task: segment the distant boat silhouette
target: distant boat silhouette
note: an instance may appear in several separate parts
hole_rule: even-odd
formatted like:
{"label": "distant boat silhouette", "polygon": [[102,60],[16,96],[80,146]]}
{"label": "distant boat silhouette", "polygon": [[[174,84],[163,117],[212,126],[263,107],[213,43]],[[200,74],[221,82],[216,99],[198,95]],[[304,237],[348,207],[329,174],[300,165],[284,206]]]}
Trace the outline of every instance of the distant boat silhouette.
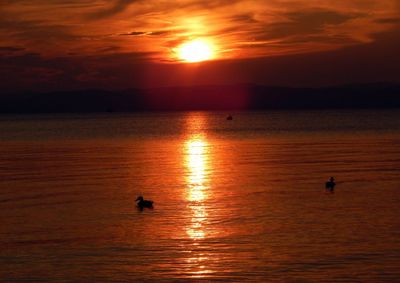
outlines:
{"label": "distant boat silhouette", "polygon": [[228,115],[230,116],[227,116],[226,120],[233,120],[233,119],[232,115]]}
{"label": "distant boat silhouette", "polygon": [[331,176],[330,180],[325,183],[325,187],[327,191],[332,192],[334,192],[334,187],[335,189],[336,183],[334,182],[334,178],[332,177]]}
{"label": "distant boat silhouette", "polygon": [[142,208],[153,208],[153,201],[149,200],[144,200],[142,196],[139,196],[136,200],[138,208],[142,210],[144,209]]}

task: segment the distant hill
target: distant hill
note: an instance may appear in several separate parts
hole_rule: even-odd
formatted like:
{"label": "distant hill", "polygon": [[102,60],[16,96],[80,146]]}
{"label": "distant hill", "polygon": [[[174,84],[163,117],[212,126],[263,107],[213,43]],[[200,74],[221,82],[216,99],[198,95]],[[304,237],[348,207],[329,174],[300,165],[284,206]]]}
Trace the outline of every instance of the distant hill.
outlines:
{"label": "distant hill", "polygon": [[179,87],[144,89],[129,89],[117,91],[112,91],[91,89],[74,91],[64,91],[44,93],[24,93],[4,94],[0,95],[0,113],[52,113],[87,112],[120,112],[153,111],[209,110],[251,110],[274,109],[318,109],[341,108],[391,108],[400,107],[400,84],[376,83],[374,84],[346,85],[342,86],[322,88],[302,88],[276,87],[257,85],[235,85],[213,86]]}

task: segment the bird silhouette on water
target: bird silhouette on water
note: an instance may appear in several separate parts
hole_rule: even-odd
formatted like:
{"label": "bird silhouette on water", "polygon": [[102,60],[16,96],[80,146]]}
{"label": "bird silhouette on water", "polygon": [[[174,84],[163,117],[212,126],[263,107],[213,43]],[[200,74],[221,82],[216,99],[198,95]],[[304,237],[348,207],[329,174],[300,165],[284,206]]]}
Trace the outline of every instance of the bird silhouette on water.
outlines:
{"label": "bird silhouette on water", "polygon": [[145,199],[141,196],[139,196],[136,200],[136,202],[138,207],[141,211],[145,208],[153,208],[153,204],[154,202],[150,200],[143,200]]}
{"label": "bird silhouette on water", "polygon": [[325,187],[327,191],[333,193],[334,191],[334,187],[335,189],[336,183],[334,181],[334,177],[331,177],[330,180],[325,183]]}

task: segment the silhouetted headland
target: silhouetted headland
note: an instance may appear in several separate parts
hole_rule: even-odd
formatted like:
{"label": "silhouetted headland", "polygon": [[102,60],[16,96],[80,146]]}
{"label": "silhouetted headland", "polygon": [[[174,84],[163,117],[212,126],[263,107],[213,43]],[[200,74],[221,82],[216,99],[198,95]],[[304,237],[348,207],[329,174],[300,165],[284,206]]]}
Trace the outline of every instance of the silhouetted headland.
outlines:
{"label": "silhouetted headland", "polygon": [[0,113],[54,113],[119,112],[154,111],[216,110],[252,110],[275,109],[312,109],[377,108],[393,108],[400,107],[400,84],[380,83],[371,84],[349,85],[321,88],[304,88],[276,87],[244,84],[238,85],[212,86],[178,87],[155,88],[149,89],[130,89],[115,91],[93,89],[39,93],[32,92],[16,93],[1,93],[0,98]]}

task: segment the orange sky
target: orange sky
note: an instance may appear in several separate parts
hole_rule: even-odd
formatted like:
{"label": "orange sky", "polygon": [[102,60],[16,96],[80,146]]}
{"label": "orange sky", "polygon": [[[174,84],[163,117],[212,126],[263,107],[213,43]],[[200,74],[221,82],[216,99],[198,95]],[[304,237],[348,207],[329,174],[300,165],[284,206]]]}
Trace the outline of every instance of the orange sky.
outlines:
{"label": "orange sky", "polygon": [[[400,22],[400,2],[396,0],[345,0],[327,1],[305,0],[252,0],[180,0],[176,1],[160,0],[22,0],[15,1],[3,0],[0,5],[0,68],[9,72],[13,67],[20,76],[25,76],[20,63],[13,63],[14,59],[25,56],[43,62],[35,64],[34,70],[41,73],[40,78],[58,76],[57,72],[65,72],[65,67],[74,69],[74,63],[69,64],[64,62],[77,60],[96,61],[80,67],[81,71],[73,70],[68,74],[81,81],[92,76],[99,70],[94,67],[105,63],[101,60],[108,60],[110,65],[128,55],[129,64],[143,64],[147,62],[154,64],[177,64],[176,49],[183,42],[200,37],[212,41],[215,46],[215,60],[243,60],[302,54],[311,54],[323,51],[332,51],[357,46],[373,44],[380,35],[397,30]],[[63,70],[55,70],[50,61],[61,58],[66,65]]]}

